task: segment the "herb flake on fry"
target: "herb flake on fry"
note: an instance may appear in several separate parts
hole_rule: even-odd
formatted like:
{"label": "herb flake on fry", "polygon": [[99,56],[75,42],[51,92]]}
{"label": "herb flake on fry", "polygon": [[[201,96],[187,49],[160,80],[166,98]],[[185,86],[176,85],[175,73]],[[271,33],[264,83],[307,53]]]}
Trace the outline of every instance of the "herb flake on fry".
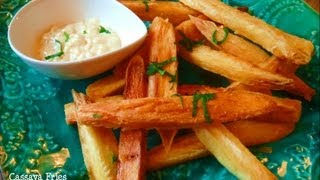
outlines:
{"label": "herb flake on fry", "polygon": [[95,113],[91,116],[95,119],[99,119],[103,117],[103,115],[96,113]]}
{"label": "herb flake on fry", "polygon": [[177,60],[177,58],[175,57],[173,57],[169,59],[159,63],[158,62],[154,62],[150,63],[147,69],[146,75],[147,74],[149,76],[153,75],[157,73],[158,73],[162,76],[166,75],[170,77],[172,79],[168,82],[174,82],[178,81],[176,79],[176,74],[174,74],[174,75],[170,73],[165,70],[163,70],[163,66],[164,67],[169,64]]}
{"label": "herb flake on fry", "polygon": [[192,115],[194,118],[197,114],[198,106],[198,101],[201,100],[204,113],[204,116],[207,123],[211,123],[212,120],[211,120],[207,105],[207,102],[215,98],[215,94],[211,93],[201,94],[197,92],[193,95],[193,99],[192,103],[193,103]]}
{"label": "herb flake on fry", "polygon": [[229,29],[225,27],[223,29],[224,33],[224,37],[220,40],[217,40],[216,36],[217,30],[214,30],[212,36],[212,42],[217,45],[222,44],[227,38],[229,33]]}

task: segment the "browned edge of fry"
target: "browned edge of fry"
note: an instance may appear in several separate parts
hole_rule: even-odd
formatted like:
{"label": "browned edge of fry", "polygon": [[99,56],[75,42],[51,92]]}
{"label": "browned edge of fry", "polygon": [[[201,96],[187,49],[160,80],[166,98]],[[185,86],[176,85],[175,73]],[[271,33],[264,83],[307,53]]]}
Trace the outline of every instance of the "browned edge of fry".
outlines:
{"label": "browned edge of fry", "polygon": [[[172,58],[177,58],[177,54],[175,36],[175,32],[172,24],[166,20],[156,16],[153,20],[149,30],[148,42],[149,46],[149,63],[160,63],[164,61],[168,60]],[[178,64],[177,60],[171,63],[164,67],[164,70],[171,74],[176,76],[175,82],[171,82],[170,77],[166,76],[162,76],[158,73],[149,77],[148,96],[151,97],[170,97],[177,93],[177,72]],[[166,149],[169,150],[172,142],[178,130],[170,129],[172,130],[158,130],[163,144]]]}
{"label": "browned edge of fry", "polygon": [[200,14],[199,12],[192,9],[186,6],[179,2],[157,1],[151,1],[147,2],[147,5],[145,4],[141,1],[136,1],[120,0],[119,2],[121,3],[134,12],[137,16],[143,20],[152,21],[157,17],[161,17],[164,19],[169,19],[169,22],[173,24],[173,25],[177,25],[184,21],[188,19],[188,15],[192,15],[196,16]]}
{"label": "browned edge of fry", "polygon": [[[117,179],[122,180],[128,180],[126,179],[136,180],[145,179],[145,170],[146,148],[146,130],[141,129],[129,130],[121,129],[120,137],[119,142],[119,165],[117,175]],[[145,97],[147,96],[147,82],[145,72],[145,68],[144,61],[140,55],[135,55],[128,64],[126,71],[126,76],[125,81],[126,81],[124,93],[124,97],[127,99],[133,99]]]}
{"label": "browned edge of fry", "polygon": [[[204,157],[210,154],[203,144],[199,141],[195,134],[190,134],[175,138],[171,148],[167,153],[162,145],[157,146],[148,151],[148,155],[147,164],[148,170],[155,170],[171,166]],[[232,122],[225,124],[226,128],[235,136],[246,146],[251,146],[263,144],[273,142],[285,137],[291,133],[294,129],[295,125],[294,123],[275,123],[271,122],[251,121],[246,120],[242,121],[238,121]]]}

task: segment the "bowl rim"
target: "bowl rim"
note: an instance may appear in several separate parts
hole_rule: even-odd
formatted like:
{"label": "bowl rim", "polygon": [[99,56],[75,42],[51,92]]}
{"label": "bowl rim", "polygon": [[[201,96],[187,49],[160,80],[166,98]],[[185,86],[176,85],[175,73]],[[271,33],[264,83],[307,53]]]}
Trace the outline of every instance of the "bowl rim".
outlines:
{"label": "bowl rim", "polygon": [[115,0],[108,0],[121,6],[127,10],[131,12],[131,14],[135,16],[136,19],[140,21],[140,24],[143,24],[143,30],[142,35],[131,43],[128,44],[124,46],[120,46],[120,48],[111,51],[95,56],[94,56],[87,58],[78,60],[58,61],[47,61],[39,59],[36,59],[32,57],[26,55],[20,51],[14,46],[12,40],[11,42],[11,38],[12,24],[19,18],[17,18],[20,14],[23,11],[27,8],[29,8],[33,3],[37,3],[44,2],[41,0],[34,0],[29,2],[19,9],[13,17],[8,26],[7,35],[9,44],[12,50],[20,57],[30,62],[35,63],[46,65],[54,65],[59,66],[74,64],[80,64],[85,62],[97,60],[107,56],[111,56],[118,53],[124,49],[128,48],[132,45],[142,40],[144,40],[147,35],[147,28],[144,24],[142,20],[133,12],[128,8],[119,2]]}

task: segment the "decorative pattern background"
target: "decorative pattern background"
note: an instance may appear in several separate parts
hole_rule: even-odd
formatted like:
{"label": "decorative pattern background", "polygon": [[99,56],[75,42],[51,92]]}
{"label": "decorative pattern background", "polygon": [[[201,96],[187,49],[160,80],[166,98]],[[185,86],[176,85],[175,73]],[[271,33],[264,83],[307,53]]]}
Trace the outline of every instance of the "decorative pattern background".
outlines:
{"label": "decorative pattern background", "polygon": [[[21,62],[8,45],[6,34],[8,25],[14,13],[29,0],[1,0],[0,5],[0,116],[0,165],[6,177],[11,173],[22,174],[28,173],[43,174],[51,172],[69,176],[68,179],[88,179],[86,170],[83,161],[76,128],[71,126],[67,126],[64,121],[63,104],[72,101],[70,91],[73,88],[81,92],[90,82],[99,77],[78,81],[65,81],[48,78],[38,73]],[[278,169],[283,162],[287,162],[287,175],[279,179],[320,179],[320,152],[319,107],[320,62],[319,47],[319,15],[299,0],[224,0],[224,2],[236,6],[247,6],[254,15],[286,31],[311,40],[315,46],[315,56],[310,64],[299,69],[298,74],[317,90],[317,96],[310,103],[303,101],[303,115],[294,133],[280,141],[251,148],[252,152],[272,170],[278,176]],[[212,157],[208,157],[172,167],[149,173],[147,179],[236,179],[228,172]],[[190,65],[182,63],[180,75],[182,82],[199,82],[205,73],[197,69],[192,76],[183,76]],[[213,78],[222,79],[218,76],[210,76],[210,78],[203,78],[200,82],[210,84]],[[157,141],[157,136],[150,139],[149,145]],[[262,149],[272,149],[271,153]]]}

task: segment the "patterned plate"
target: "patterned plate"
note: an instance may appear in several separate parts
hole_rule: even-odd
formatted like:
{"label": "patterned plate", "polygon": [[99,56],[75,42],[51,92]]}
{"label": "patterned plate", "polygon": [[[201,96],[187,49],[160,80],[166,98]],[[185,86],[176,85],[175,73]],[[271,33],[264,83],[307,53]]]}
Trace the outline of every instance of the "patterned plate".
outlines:
{"label": "patterned plate", "polygon": [[[79,81],[65,81],[48,78],[38,73],[21,62],[9,47],[6,36],[8,24],[14,13],[29,0],[1,0],[0,5],[0,125],[0,164],[6,177],[16,178],[26,174],[49,176],[56,172],[61,178],[76,179],[88,179],[87,173],[82,157],[77,130],[74,126],[66,126],[64,119],[63,104],[72,101],[70,92],[72,88],[83,92],[88,84],[101,76]],[[251,148],[252,152],[261,160],[269,159],[264,164],[281,179],[320,179],[320,158],[319,147],[320,143],[319,116],[319,89],[320,80],[319,73],[320,69],[319,62],[319,15],[301,0],[225,0],[226,3],[236,6],[248,6],[253,15],[263,19],[269,23],[291,33],[311,40],[315,46],[316,52],[310,64],[299,68],[298,75],[317,90],[317,96],[310,102],[303,101],[303,114],[294,132],[280,141]],[[148,179],[236,179],[227,171],[211,156],[158,171],[148,173]],[[221,77],[201,70],[187,63],[182,62],[179,71],[180,83],[191,83],[212,84],[214,80],[216,85],[225,85],[225,80]],[[159,137],[152,132],[148,139],[148,145],[151,146],[159,142]],[[283,177],[279,176],[277,169],[285,162],[287,162],[287,174]],[[272,152],[260,150],[272,147]],[[289,96],[283,92],[279,94]]]}

